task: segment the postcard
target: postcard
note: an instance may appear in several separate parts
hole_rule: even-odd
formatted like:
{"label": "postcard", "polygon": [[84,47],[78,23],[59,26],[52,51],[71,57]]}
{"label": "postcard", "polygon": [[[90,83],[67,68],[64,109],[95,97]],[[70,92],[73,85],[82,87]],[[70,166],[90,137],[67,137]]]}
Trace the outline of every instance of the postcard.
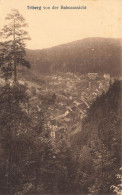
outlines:
{"label": "postcard", "polygon": [[121,157],[121,98],[122,76],[121,68],[122,26],[121,10],[122,4],[122,0],[13,0],[0,0],[0,195],[48,195],[101,195],[110,195],[115,194],[120,195],[122,192],[121,176],[122,172]]}

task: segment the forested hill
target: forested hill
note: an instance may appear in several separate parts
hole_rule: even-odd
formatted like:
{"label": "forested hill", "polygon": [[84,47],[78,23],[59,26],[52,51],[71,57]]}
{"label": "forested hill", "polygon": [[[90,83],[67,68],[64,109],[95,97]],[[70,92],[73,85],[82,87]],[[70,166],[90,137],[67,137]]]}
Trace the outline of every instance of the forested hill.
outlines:
{"label": "forested hill", "polygon": [[[96,98],[87,112],[87,116],[83,119],[82,124],[82,128],[80,132],[72,138],[72,146],[74,150],[74,154],[76,154],[76,151],[79,152],[79,163],[84,176],[81,180],[83,180],[82,185],[84,187],[86,194],[113,194],[111,190],[116,188],[116,194],[121,194],[121,190],[120,183],[119,179],[117,178],[117,174],[120,174],[121,160],[121,93],[122,81],[116,81],[112,84],[111,84],[107,92]],[[89,192],[87,191],[89,188]]]}
{"label": "forested hill", "polygon": [[117,76],[120,75],[121,57],[121,39],[103,38],[87,38],[81,40],[61,45],[46,49],[38,50],[26,50],[26,58],[30,61],[32,70],[33,70],[37,71],[41,73],[48,73],[61,71],[65,72],[69,71],[75,73],[80,72],[81,74],[91,72],[105,73],[109,73],[113,76]]}

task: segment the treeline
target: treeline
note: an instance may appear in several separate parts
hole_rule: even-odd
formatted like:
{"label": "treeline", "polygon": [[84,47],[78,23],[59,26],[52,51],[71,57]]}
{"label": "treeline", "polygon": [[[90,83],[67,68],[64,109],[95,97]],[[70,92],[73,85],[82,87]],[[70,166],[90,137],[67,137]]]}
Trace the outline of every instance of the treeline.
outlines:
{"label": "treeline", "polygon": [[66,44],[47,49],[39,50],[26,50],[26,57],[29,61],[32,67],[32,69],[41,73],[48,73],[65,72],[69,72],[83,74],[91,72],[96,72],[101,74],[108,73],[113,76],[117,76],[120,75],[121,59],[121,39],[103,38],[87,38],[85,39]]}

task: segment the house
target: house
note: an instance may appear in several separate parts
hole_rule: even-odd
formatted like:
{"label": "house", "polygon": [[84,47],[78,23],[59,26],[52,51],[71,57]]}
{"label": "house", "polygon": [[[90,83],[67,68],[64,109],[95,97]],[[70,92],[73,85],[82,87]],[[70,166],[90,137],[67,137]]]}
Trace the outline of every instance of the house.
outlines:
{"label": "house", "polygon": [[77,108],[81,103],[79,103],[79,102],[75,100],[75,101],[72,103],[76,105]]}
{"label": "house", "polygon": [[55,139],[55,131],[51,131],[51,137]]}
{"label": "house", "polygon": [[58,126],[53,126],[53,127],[50,134],[51,138],[53,138],[54,139],[59,137],[63,135],[66,129],[64,126],[56,127]]}
{"label": "house", "polygon": [[110,74],[105,74],[103,75],[104,79],[109,80],[110,80]]}
{"label": "house", "polygon": [[57,126],[52,125],[52,129],[50,134],[51,138],[55,139],[56,135],[55,133],[56,131]]}
{"label": "house", "polygon": [[98,77],[98,73],[88,73],[88,77],[90,80],[94,80]]}
{"label": "house", "polygon": [[58,116],[51,120],[56,120],[62,118],[63,118],[69,114],[69,113],[68,109],[65,113]]}

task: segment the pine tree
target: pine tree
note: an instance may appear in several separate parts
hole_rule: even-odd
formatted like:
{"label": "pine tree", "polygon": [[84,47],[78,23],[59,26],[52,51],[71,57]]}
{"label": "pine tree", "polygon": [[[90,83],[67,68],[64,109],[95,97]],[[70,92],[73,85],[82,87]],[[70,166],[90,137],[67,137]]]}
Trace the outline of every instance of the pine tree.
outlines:
{"label": "pine tree", "polygon": [[18,81],[17,80],[17,66],[20,65],[28,67],[30,67],[29,63],[26,59],[25,61],[25,45],[26,47],[25,41],[30,39],[28,35],[27,31],[24,30],[27,25],[24,18],[19,12],[18,10],[12,9],[10,15],[9,13],[5,19],[8,21],[8,24],[4,26],[0,34],[1,39],[2,39],[0,47],[0,65],[2,70],[4,74],[4,78],[7,80],[13,76],[14,82]]}
{"label": "pine tree", "polygon": [[[1,182],[4,181],[4,188],[0,188],[0,193],[5,194],[12,194],[16,193],[25,180],[24,170],[26,163],[25,163],[28,157],[30,145],[29,147],[30,142],[29,137],[29,129],[30,120],[29,116],[27,112],[27,107],[29,99],[27,93],[27,89],[25,86],[21,85],[17,82],[17,66],[21,65],[29,67],[29,63],[25,59],[25,41],[29,38],[27,32],[22,29],[27,26],[25,20],[18,10],[12,10],[10,14],[7,15],[6,19],[8,22],[8,24],[4,26],[1,33],[0,33],[2,41],[0,47],[0,64],[1,70],[3,75],[2,75],[6,82],[4,86],[0,87],[0,108],[1,106],[0,115],[0,143],[1,147],[0,154],[2,158],[2,163],[4,160],[4,166],[1,162],[0,173],[2,170],[2,175],[0,175],[0,185],[2,184]],[[15,82],[8,82],[10,78]]]}

